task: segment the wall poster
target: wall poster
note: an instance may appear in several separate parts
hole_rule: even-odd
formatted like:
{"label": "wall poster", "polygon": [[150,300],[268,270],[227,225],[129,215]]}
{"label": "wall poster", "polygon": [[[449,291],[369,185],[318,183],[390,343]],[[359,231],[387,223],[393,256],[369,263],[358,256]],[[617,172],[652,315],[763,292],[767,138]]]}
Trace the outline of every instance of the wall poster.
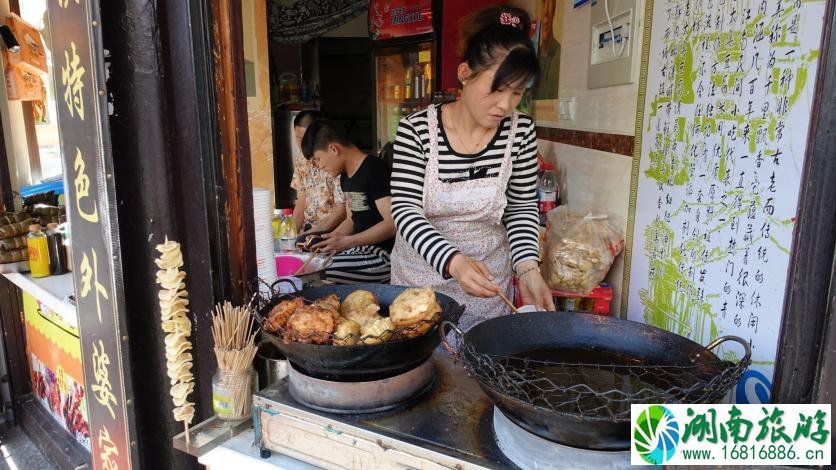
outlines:
{"label": "wall poster", "polygon": [[433,32],[432,0],[374,0],[370,3],[368,16],[369,28],[369,36],[371,40],[381,40],[411,36],[425,34]]}
{"label": "wall poster", "polygon": [[539,84],[533,93],[535,116],[538,125],[556,125],[559,118],[559,108],[558,95],[562,38],[564,13],[563,0],[539,0],[537,12],[538,26],[537,39],[537,49],[541,72]]}
{"label": "wall poster", "polygon": [[[818,62],[825,1],[790,0],[649,0],[644,57],[640,90],[629,232],[633,238],[628,247],[624,297],[628,319],[647,323],[679,334],[705,345],[718,336],[737,335],[749,341],[753,349],[752,364],[731,397],[738,403],[769,401],[777,345]],[[743,352],[730,343],[718,355],[733,361]]]}
{"label": "wall poster", "polygon": [[74,439],[89,450],[91,446],[84,379],[81,358],[81,346],[76,318],[52,310],[24,290],[23,295],[24,321],[29,370],[33,395],[57,422],[72,435]]}

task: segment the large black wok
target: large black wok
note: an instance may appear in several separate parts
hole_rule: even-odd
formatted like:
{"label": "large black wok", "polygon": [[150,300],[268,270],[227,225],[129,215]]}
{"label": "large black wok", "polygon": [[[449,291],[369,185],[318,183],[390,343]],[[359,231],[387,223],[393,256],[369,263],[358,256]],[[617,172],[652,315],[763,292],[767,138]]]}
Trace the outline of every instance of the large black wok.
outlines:
{"label": "large black wok", "polygon": [[[412,369],[427,360],[440,342],[439,321],[426,333],[420,337],[389,341],[375,345],[340,346],[307,344],[294,342],[286,343],[278,336],[262,330],[262,336],[278,348],[296,368],[311,376],[322,379],[340,381],[369,381],[391,377]],[[388,306],[408,287],[377,284],[357,284],[353,285],[337,285],[303,290],[293,295],[276,295],[258,310],[263,319],[277,303],[289,297],[301,296],[310,301],[333,294],[337,295],[341,301],[352,292],[360,289],[372,292],[380,302],[382,315],[388,316]],[[437,299],[442,308],[441,321],[457,323],[465,308],[449,297],[436,292]]]}
{"label": "large black wok", "polygon": [[[507,417],[525,429],[548,440],[576,447],[603,450],[621,450],[629,448],[629,404],[662,402],[709,403],[721,400],[729,385],[735,383],[748,365],[751,352],[748,344],[740,338],[731,336],[721,338],[706,347],[678,335],[640,323],[597,315],[572,313],[536,312],[499,317],[480,323],[463,335],[454,325],[442,324],[442,335],[451,329],[457,330],[459,345],[455,353],[484,391]],[[729,339],[741,343],[746,351],[738,365],[719,359],[710,349]],[[659,392],[626,394],[627,398],[612,402],[600,397],[623,396],[586,393],[587,387],[598,392],[622,385],[634,386],[638,376],[642,386]],[[509,358],[526,358],[535,362],[519,362],[530,369],[541,367],[543,361],[553,369],[539,375],[529,373],[522,367],[514,369],[504,367],[512,362]],[[574,366],[565,367],[554,363],[582,364],[583,373],[573,373]],[[527,381],[549,375],[551,382]],[[607,371],[625,371],[625,379]],[[558,383],[569,380],[586,381],[586,383]],[[549,393],[564,395],[549,397]],[[612,363],[623,364],[611,368]]]}

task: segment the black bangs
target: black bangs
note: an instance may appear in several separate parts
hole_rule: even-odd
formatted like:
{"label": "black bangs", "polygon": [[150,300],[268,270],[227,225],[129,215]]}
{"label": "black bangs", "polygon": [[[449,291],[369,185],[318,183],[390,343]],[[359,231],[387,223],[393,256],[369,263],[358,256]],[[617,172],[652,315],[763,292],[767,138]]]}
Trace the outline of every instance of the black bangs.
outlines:
{"label": "black bangs", "polygon": [[525,87],[536,87],[540,74],[539,63],[535,54],[532,49],[522,46],[512,48],[497,69],[491,87],[491,92],[496,91],[501,88],[518,86],[521,84]]}

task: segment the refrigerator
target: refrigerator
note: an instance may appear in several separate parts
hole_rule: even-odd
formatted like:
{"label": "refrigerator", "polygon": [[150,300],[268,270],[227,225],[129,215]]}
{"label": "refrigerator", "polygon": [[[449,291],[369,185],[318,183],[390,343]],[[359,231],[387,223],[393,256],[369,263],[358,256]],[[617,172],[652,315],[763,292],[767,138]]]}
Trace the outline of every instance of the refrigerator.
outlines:
{"label": "refrigerator", "polygon": [[295,167],[304,161],[301,150],[295,143],[293,122],[296,116],[302,110],[284,109],[273,110],[273,130],[272,135],[274,164],[273,166],[275,186],[275,208],[293,208],[296,201],[296,191],[290,187]]}
{"label": "refrigerator", "polygon": [[369,36],[372,42],[375,107],[374,123],[375,131],[375,150],[379,151],[394,140],[398,122],[402,117],[423,109],[431,103],[454,99],[457,95],[460,85],[457,79],[457,68],[460,62],[457,52],[459,38],[457,24],[460,18],[486,5],[507,3],[499,0],[371,0],[369,10]]}

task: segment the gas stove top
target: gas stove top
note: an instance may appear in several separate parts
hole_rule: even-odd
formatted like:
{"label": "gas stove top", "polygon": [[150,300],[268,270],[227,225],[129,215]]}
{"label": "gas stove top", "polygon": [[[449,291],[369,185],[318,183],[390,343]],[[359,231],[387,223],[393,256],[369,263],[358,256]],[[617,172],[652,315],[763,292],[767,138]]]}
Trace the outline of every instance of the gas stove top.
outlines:
{"label": "gas stove top", "polygon": [[622,468],[629,464],[629,454],[625,452],[598,452],[568,447],[546,441],[527,432],[502,415],[463,369],[455,365],[450,357],[436,353],[432,359],[436,370],[435,381],[431,389],[411,402],[386,412],[367,414],[335,414],[306,407],[295,400],[290,393],[288,380],[284,379],[254,395],[255,443],[265,450],[274,451],[323,468],[390,468],[394,466],[413,468],[460,468],[464,469],[523,468],[586,468]]}

